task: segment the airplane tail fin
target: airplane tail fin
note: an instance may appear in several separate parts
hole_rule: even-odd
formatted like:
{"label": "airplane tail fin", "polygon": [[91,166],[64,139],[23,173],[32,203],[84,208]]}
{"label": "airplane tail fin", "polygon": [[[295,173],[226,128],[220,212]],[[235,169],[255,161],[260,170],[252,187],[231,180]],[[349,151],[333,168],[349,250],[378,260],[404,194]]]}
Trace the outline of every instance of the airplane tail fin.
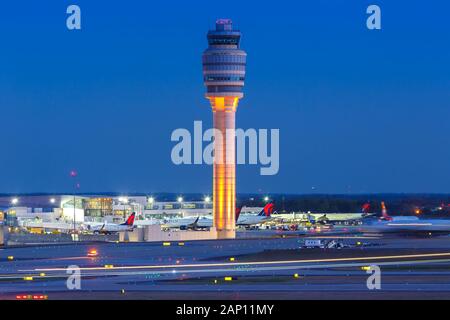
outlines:
{"label": "airplane tail fin", "polygon": [[132,226],[134,225],[135,216],[135,212],[133,212],[128,218],[125,223],[121,224],[123,225]]}
{"label": "airplane tail fin", "polygon": [[362,212],[364,215],[368,215],[370,212],[371,206],[369,202],[365,203],[364,203],[362,207]]}
{"label": "airplane tail fin", "polygon": [[270,217],[271,215],[274,211],[274,205],[271,201],[270,203],[267,203],[262,210],[258,215],[259,216],[263,216]]}
{"label": "airplane tail fin", "polygon": [[236,207],[235,214],[235,218],[236,222],[238,221],[242,208],[242,206],[238,207]]}
{"label": "airplane tail fin", "polygon": [[388,215],[386,206],[384,201],[382,201],[381,204],[382,218],[385,220],[393,220],[391,219],[393,218]]}
{"label": "airplane tail fin", "polygon": [[193,223],[191,225],[192,229],[195,230],[198,228],[198,222],[200,217],[198,215],[197,217]]}

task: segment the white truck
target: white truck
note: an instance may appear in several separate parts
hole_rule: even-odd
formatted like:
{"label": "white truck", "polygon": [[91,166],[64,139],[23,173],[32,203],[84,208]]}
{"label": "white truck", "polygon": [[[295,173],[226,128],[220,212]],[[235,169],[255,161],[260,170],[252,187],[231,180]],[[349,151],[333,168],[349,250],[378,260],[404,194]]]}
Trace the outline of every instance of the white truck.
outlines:
{"label": "white truck", "polygon": [[303,248],[323,248],[325,247],[325,243],[322,240],[318,239],[306,239],[304,242]]}

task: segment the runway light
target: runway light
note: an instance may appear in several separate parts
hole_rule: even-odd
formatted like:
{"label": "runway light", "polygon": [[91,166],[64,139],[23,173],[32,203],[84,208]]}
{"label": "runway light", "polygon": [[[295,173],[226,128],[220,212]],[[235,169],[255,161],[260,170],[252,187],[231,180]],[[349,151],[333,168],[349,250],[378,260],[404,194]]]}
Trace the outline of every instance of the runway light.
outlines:
{"label": "runway light", "polygon": [[362,244],[362,243],[358,241],[357,243],[356,241],[356,245],[359,246]]}
{"label": "runway light", "polygon": [[22,279],[25,281],[33,281],[33,277],[29,276],[27,276]]}
{"label": "runway light", "polygon": [[227,281],[231,281],[234,279],[231,277],[224,277],[224,280]]}
{"label": "runway light", "polygon": [[89,251],[87,255],[89,257],[94,257],[98,256],[98,251],[96,249],[93,249],[89,250]]}
{"label": "runway light", "polygon": [[183,242],[179,242],[178,244],[179,246],[183,246],[186,244]]}
{"label": "runway light", "polygon": [[361,270],[366,271],[367,271],[371,270],[370,266],[363,266],[362,265]]}
{"label": "runway light", "polygon": [[163,246],[169,246],[172,244],[169,242],[163,242]]}
{"label": "runway light", "polygon": [[9,256],[6,258],[10,261],[13,261],[14,260],[14,256]]}
{"label": "runway light", "polygon": [[294,276],[294,278],[299,278],[299,274],[297,273],[295,273]]}
{"label": "runway light", "polygon": [[230,261],[235,261],[235,258],[234,257],[230,257],[229,260]]}
{"label": "runway light", "polygon": [[107,269],[113,269],[114,267],[114,265],[104,265],[104,268]]}
{"label": "runway light", "polygon": [[39,277],[40,276],[41,277],[45,277],[47,275],[44,273],[40,273]]}

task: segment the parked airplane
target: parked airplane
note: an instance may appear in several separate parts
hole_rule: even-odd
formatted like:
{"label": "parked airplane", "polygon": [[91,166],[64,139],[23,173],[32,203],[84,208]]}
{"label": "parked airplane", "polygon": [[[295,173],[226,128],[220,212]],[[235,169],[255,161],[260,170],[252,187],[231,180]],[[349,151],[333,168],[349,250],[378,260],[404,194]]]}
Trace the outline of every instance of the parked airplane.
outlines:
{"label": "parked airplane", "polygon": [[[257,215],[253,214],[240,214],[242,207],[237,207],[235,216],[236,218],[236,226],[249,226],[263,223],[271,220],[271,216],[274,212],[274,203],[268,203]],[[192,229],[196,230],[201,229],[211,228],[213,225],[213,221],[212,217],[202,216],[204,217],[186,217],[173,220],[167,222],[165,226],[169,228],[179,228],[183,230]]]}
{"label": "parked airplane", "polygon": [[133,230],[134,223],[135,217],[135,212],[133,212],[124,223],[120,224],[110,223],[106,222],[102,223],[95,223],[89,222],[84,224],[87,225],[87,229],[95,234],[109,234],[118,232],[123,231],[129,231]]}
{"label": "parked airplane", "polygon": [[244,215],[237,214],[236,221],[237,219],[236,225],[241,226],[250,226],[259,224],[267,222],[271,220],[272,220],[272,215],[274,212],[275,207],[273,203],[267,203],[264,207],[259,214],[255,215],[256,214],[242,214]]}
{"label": "parked airplane", "polygon": [[362,207],[361,213],[332,213],[326,214],[308,213],[308,220],[312,223],[324,224],[347,223],[352,223],[356,224],[361,222],[361,220],[374,214],[369,212],[371,208],[370,203],[365,203]]}
{"label": "parked airplane", "polygon": [[68,232],[73,231],[74,227],[73,223],[61,222],[50,222],[36,221],[28,219],[24,220],[19,220],[19,226],[23,228],[30,229],[40,229],[56,231],[64,232]]}

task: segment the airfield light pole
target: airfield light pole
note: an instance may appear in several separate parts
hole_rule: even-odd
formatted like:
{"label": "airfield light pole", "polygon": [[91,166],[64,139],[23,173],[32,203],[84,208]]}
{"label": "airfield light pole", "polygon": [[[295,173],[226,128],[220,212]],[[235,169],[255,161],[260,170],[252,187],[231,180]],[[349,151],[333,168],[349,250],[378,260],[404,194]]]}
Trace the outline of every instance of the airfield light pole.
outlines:
{"label": "airfield light pole", "polygon": [[[76,232],[76,191],[79,186],[79,185],[75,180],[74,184],[74,188],[73,205],[73,234],[77,233]],[[77,171],[73,170],[70,172],[70,176],[75,179],[77,176]]]}

